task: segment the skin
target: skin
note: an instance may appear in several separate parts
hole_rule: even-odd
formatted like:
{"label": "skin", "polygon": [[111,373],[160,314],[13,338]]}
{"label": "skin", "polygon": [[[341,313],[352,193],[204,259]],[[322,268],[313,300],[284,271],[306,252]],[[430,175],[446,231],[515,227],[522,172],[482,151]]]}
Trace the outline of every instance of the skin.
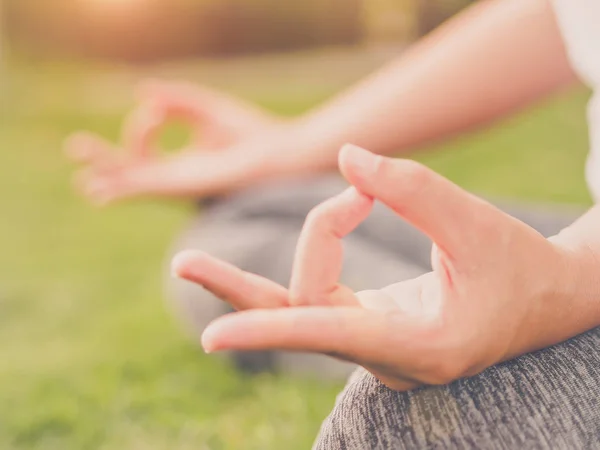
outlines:
{"label": "skin", "polygon": [[[142,86],[139,107],[126,123],[122,151],[116,152],[96,136],[81,133],[70,140],[67,153],[85,166],[77,185],[87,196],[100,203],[143,195],[194,196],[220,195],[262,180],[334,169],[337,164],[352,188],[316,208],[308,217],[298,245],[291,284],[287,289],[204,254],[185,252],[172,263],[175,275],[198,283],[233,305],[239,312],[219,318],[204,331],[203,344],[207,351],[281,349],[323,353],[361,364],[392,389],[405,390],[423,384],[442,384],[477,373],[495,363],[557,343],[600,325],[600,235],[600,207],[594,207],[577,222],[550,240],[416,162],[375,156],[399,151],[406,153],[427,142],[468,130],[503,116],[575,82],[552,10],[547,0],[483,0],[415,46],[406,55],[331,102],[293,121],[284,121],[214,91],[185,84],[154,82]],[[414,280],[395,284],[382,290],[354,293],[338,283],[342,259],[342,239],[367,217],[375,199],[382,202],[433,240],[432,272]],[[185,119],[199,135],[192,150],[161,158],[151,149],[158,129],[169,118]],[[345,141],[360,144],[375,153],[350,146],[338,151]]]}
{"label": "skin", "polygon": [[[119,200],[143,196],[180,197],[207,196],[240,188],[263,175],[263,169],[257,162],[257,155],[262,152],[261,143],[265,141],[274,145],[284,130],[283,121],[257,108],[219,92],[187,83],[169,83],[156,80],[147,80],[138,87],[139,105],[124,122],[122,148],[116,148],[99,136],[86,132],[79,132],[69,138],[65,146],[66,155],[75,162],[83,166],[74,179],[77,190],[96,204],[102,205]],[[189,125],[193,132],[192,146],[172,156],[161,156],[157,151],[155,141],[163,126],[171,120],[180,120]]]}
{"label": "skin", "polygon": [[[465,191],[434,172],[413,161],[384,158],[353,146],[346,146],[340,154],[339,168],[352,187],[314,209],[308,217],[300,238],[289,289],[198,252],[184,252],[173,261],[173,274],[204,286],[240,311],[216,320],[205,330],[202,341],[205,351],[276,349],[322,353],[360,364],[392,389],[405,390],[424,384],[445,384],[459,378],[473,375],[494,364],[562,341],[600,323],[598,271],[600,265],[590,252],[576,250],[582,229],[592,225],[584,220],[560,236],[547,240],[533,229]],[[391,285],[383,289],[356,293],[338,283],[343,257],[342,239],[368,216],[374,201],[379,200],[433,240],[432,263],[433,271],[419,278]]]}

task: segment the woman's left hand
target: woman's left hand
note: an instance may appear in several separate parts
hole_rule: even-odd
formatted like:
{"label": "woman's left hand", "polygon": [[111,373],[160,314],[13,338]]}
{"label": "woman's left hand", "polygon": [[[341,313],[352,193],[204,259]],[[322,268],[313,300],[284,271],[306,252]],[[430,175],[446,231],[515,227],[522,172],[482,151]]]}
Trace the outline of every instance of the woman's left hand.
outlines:
{"label": "woman's left hand", "polygon": [[[117,148],[95,134],[86,132],[74,134],[67,142],[65,150],[69,158],[83,166],[75,178],[77,189],[96,204],[105,204],[120,200],[144,196],[196,198],[223,194],[272,175],[266,160],[274,159],[270,156],[284,150],[279,136],[288,132],[287,122],[246,102],[205,86],[198,86],[188,83],[153,80],[142,83],[138,89],[139,104],[124,122],[122,148]],[[193,136],[191,146],[171,155],[161,155],[158,149],[158,135],[165,125],[173,119],[182,121],[189,126]]]}
{"label": "woman's left hand", "polygon": [[[231,266],[202,253],[186,252],[176,257],[173,265],[176,275],[202,285],[241,311],[216,319],[203,334],[203,346],[208,351],[277,349],[323,353],[362,365],[389,387],[398,390],[407,390],[423,384],[444,384],[463,377],[473,375],[496,363],[557,343],[576,334],[578,315],[573,313],[569,301],[576,262],[572,252],[545,238],[532,228],[463,190],[429,169],[413,161],[384,158],[349,145],[340,153],[340,169],[352,187],[314,209],[308,217],[300,239],[289,289]],[[433,239],[432,272],[416,279],[391,285],[383,289],[356,293],[338,283],[342,265],[342,240],[368,216],[375,198]]]}

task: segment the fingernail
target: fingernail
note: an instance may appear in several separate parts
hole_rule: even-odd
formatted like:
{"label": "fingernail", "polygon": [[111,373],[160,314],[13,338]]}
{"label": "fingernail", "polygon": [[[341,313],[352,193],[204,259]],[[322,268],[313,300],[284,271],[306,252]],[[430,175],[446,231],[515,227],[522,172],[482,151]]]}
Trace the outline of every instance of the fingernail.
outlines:
{"label": "fingernail", "polygon": [[196,272],[198,271],[197,262],[205,255],[203,252],[196,250],[183,250],[176,254],[173,258],[171,264],[171,273],[174,278],[185,278],[184,269],[188,269],[193,266]]}
{"label": "fingernail", "polygon": [[182,278],[181,277],[178,271],[178,267],[177,267],[173,264],[171,264],[170,271],[171,278],[178,279]]}
{"label": "fingernail", "polygon": [[189,250],[185,250],[176,254],[171,261],[171,274],[175,278],[179,278],[179,274],[186,261],[187,261]]}
{"label": "fingernail", "polygon": [[181,268],[183,265],[186,257],[184,252],[180,252],[174,256],[171,262],[170,269],[172,278],[177,278],[175,279],[181,278],[180,274]]}
{"label": "fingernail", "polygon": [[201,344],[203,349],[206,354],[212,354],[215,349],[213,336],[211,335],[215,334],[211,332],[211,328],[210,327],[206,329],[202,335],[201,340]]}
{"label": "fingernail", "polygon": [[372,153],[358,146],[350,144],[345,144],[341,151],[340,160],[351,167],[356,174],[362,177],[369,177],[376,171],[377,157]]}

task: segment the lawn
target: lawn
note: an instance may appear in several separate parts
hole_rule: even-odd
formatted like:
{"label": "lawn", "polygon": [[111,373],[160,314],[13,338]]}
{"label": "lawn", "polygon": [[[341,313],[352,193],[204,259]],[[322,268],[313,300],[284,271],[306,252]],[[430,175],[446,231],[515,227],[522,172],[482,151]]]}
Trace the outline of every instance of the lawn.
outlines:
{"label": "lawn", "polygon": [[[61,141],[74,129],[88,128],[116,138],[121,117],[131,103],[130,89],[138,78],[147,74],[194,79],[228,89],[288,116],[302,112],[380,64],[385,55],[322,52],[291,56],[180,64],[135,69],[94,64],[17,63],[4,80],[0,127],[0,250],[0,448],[31,449],[308,449],[321,421],[332,406],[338,386],[275,377],[241,378],[222,362],[206,356],[180,333],[163,304],[161,281],[165,248],[191,211],[186,203],[138,202],[96,211],[71,192],[69,178],[72,168],[61,156]],[[587,145],[584,117],[585,89],[576,89],[486,131],[442,145],[419,158],[467,188],[495,195],[542,201],[587,204],[589,200],[581,174]]]}

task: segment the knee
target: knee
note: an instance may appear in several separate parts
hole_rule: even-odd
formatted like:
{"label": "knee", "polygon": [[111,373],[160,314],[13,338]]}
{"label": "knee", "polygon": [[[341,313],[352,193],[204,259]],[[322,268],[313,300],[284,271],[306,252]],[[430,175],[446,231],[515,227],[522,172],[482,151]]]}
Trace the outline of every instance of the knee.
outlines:
{"label": "knee", "polygon": [[404,426],[401,412],[407,401],[407,394],[393,391],[387,388],[368,372],[361,368],[353,374],[344,390],[338,397],[334,408],[331,413],[323,423],[318,437],[315,443],[314,450],[338,450],[390,448],[391,438]]}
{"label": "knee", "polygon": [[359,369],[350,380],[344,391],[340,395],[332,412],[323,424],[314,448],[318,450],[386,449],[391,448],[402,449],[443,447],[456,437],[460,430],[458,425],[463,417],[456,397],[448,387],[438,386],[425,387],[409,392],[398,392],[389,389],[364,369]]}

